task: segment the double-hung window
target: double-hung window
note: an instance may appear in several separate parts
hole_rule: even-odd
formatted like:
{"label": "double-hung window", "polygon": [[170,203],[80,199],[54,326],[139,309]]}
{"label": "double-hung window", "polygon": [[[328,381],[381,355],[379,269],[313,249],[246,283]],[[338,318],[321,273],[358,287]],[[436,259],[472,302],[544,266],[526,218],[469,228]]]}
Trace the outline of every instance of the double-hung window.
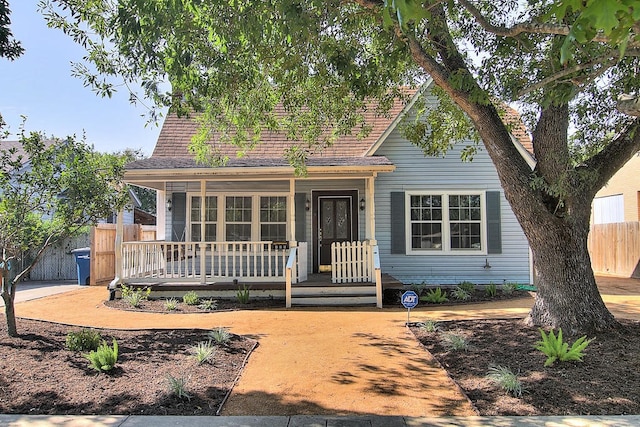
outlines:
{"label": "double-hung window", "polygon": [[226,232],[225,237],[226,241],[252,241],[252,196],[227,196],[225,208],[225,222]]}
{"label": "double-hung window", "polygon": [[485,252],[486,231],[484,213],[484,193],[439,193],[435,194],[408,194],[408,217],[410,238],[408,250],[413,254],[443,253],[481,253]]}
{"label": "double-hung window", "polygon": [[265,241],[286,241],[286,205],[286,196],[260,196],[260,240]]}
{"label": "double-hung window", "polygon": [[[217,212],[218,208],[217,204],[218,200],[216,196],[207,196],[204,198],[205,202],[204,209],[204,221],[203,223],[202,211],[202,198],[199,196],[192,196],[190,206],[191,240],[194,241],[208,241],[206,242],[216,241],[217,233]],[[204,240],[203,237],[203,229],[204,231]]]}

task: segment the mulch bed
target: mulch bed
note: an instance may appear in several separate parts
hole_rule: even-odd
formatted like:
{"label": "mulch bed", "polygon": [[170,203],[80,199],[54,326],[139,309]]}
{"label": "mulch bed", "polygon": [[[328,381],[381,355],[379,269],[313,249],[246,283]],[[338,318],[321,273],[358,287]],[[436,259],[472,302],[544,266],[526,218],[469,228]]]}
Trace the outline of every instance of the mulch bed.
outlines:
{"label": "mulch bed", "polygon": [[[116,414],[159,415],[216,415],[239,375],[255,345],[256,341],[240,336],[233,336],[229,343],[218,347],[211,363],[198,364],[189,349],[199,342],[207,340],[207,330],[143,330],[139,331],[99,330],[102,337],[110,344],[114,337],[119,345],[119,359],[115,369],[107,373],[100,373],[90,368],[88,361],[79,353],[65,350],[66,335],[81,328],[39,321],[18,319],[19,338],[7,337],[5,316],[0,314],[0,413],[39,414]],[[168,375],[187,378],[186,390],[192,399],[178,398],[170,392]]]}
{"label": "mulch bed", "polygon": [[[543,366],[547,357],[533,347],[541,338],[537,328],[528,327],[520,320],[473,320],[438,322],[439,331],[429,333],[414,325],[411,330],[428,351],[433,354],[469,397],[481,415],[607,415],[640,414],[640,322],[622,320],[619,329],[589,337],[594,339],[585,350],[583,362],[557,362],[548,368]],[[524,391],[521,397],[514,397],[505,392],[486,378],[489,368],[497,365],[507,367],[516,373],[522,384]],[[469,351],[450,351],[443,346],[442,333],[453,332],[466,337],[470,345]],[[565,342],[573,343],[577,337],[564,337]]]}
{"label": "mulch bed", "polygon": [[130,311],[135,311],[173,313],[206,313],[219,311],[242,310],[253,310],[269,308],[285,308],[285,299],[278,299],[262,298],[264,299],[253,298],[246,304],[242,304],[235,300],[225,299],[216,299],[216,310],[210,310],[204,309],[199,305],[188,305],[178,300],[177,310],[169,310],[165,307],[166,299],[160,299],[146,300],[142,301],[138,307],[132,307],[129,303],[122,299],[118,299],[104,302],[106,306],[111,308]]}

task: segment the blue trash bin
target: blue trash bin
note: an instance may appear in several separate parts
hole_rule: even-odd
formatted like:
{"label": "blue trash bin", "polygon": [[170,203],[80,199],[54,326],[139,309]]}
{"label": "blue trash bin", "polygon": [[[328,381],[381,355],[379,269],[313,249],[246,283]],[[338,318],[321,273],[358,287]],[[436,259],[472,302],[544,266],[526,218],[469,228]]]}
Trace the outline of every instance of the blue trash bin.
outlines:
{"label": "blue trash bin", "polygon": [[90,247],[85,248],[81,248],[75,249],[71,251],[75,258],[77,266],[78,285],[89,285],[90,281]]}

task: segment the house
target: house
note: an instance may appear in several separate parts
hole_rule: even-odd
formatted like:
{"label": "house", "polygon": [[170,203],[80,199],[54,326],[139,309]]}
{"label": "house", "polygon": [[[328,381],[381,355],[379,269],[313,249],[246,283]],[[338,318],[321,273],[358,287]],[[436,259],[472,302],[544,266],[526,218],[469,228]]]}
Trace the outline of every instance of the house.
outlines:
{"label": "house", "polygon": [[592,215],[592,224],[601,224],[627,222],[636,222],[640,220],[640,155],[635,155],[625,164],[595,196],[593,204]]}
{"label": "house", "polygon": [[402,115],[410,112],[417,96],[430,96],[431,83],[426,83],[405,106],[397,102],[388,117],[366,116],[373,129],[363,140],[349,135],[308,158],[306,177],[295,176],[294,170],[282,157],[283,150],[293,143],[277,133],[264,132],[261,144],[243,158],[234,157],[235,147],[216,146],[230,155],[225,166],[215,168],[198,165],[186,150],[198,126],[192,119],[167,116],[152,157],[129,164],[125,176],[126,183],[158,190],[159,242],[123,243],[114,283],[151,284],[157,287],[189,282],[201,285],[198,292],[231,289],[227,284],[262,283],[278,284],[268,295],[286,296],[287,306],[298,304],[381,303],[384,281],[406,284],[433,284],[452,285],[467,280],[480,284],[512,282],[531,283],[531,266],[527,241],[502,191],[496,170],[486,152],[480,149],[472,162],[461,162],[459,149],[454,149],[441,159],[428,157],[402,137],[398,126]]}

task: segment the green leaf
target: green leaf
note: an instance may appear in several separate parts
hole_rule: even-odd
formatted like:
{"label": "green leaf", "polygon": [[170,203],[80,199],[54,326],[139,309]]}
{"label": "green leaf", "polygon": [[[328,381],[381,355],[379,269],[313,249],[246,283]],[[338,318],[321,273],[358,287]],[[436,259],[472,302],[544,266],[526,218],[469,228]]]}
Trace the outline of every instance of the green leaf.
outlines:
{"label": "green leaf", "polygon": [[622,5],[619,0],[599,0],[595,1],[591,1],[584,9],[581,16],[583,18],[593,22],[593,26],[598,29],[602,29],[606,36],[610,34],[614,28],[618,26],[620,22],[617,15],[620,12],[626,12],[627,8]]}

